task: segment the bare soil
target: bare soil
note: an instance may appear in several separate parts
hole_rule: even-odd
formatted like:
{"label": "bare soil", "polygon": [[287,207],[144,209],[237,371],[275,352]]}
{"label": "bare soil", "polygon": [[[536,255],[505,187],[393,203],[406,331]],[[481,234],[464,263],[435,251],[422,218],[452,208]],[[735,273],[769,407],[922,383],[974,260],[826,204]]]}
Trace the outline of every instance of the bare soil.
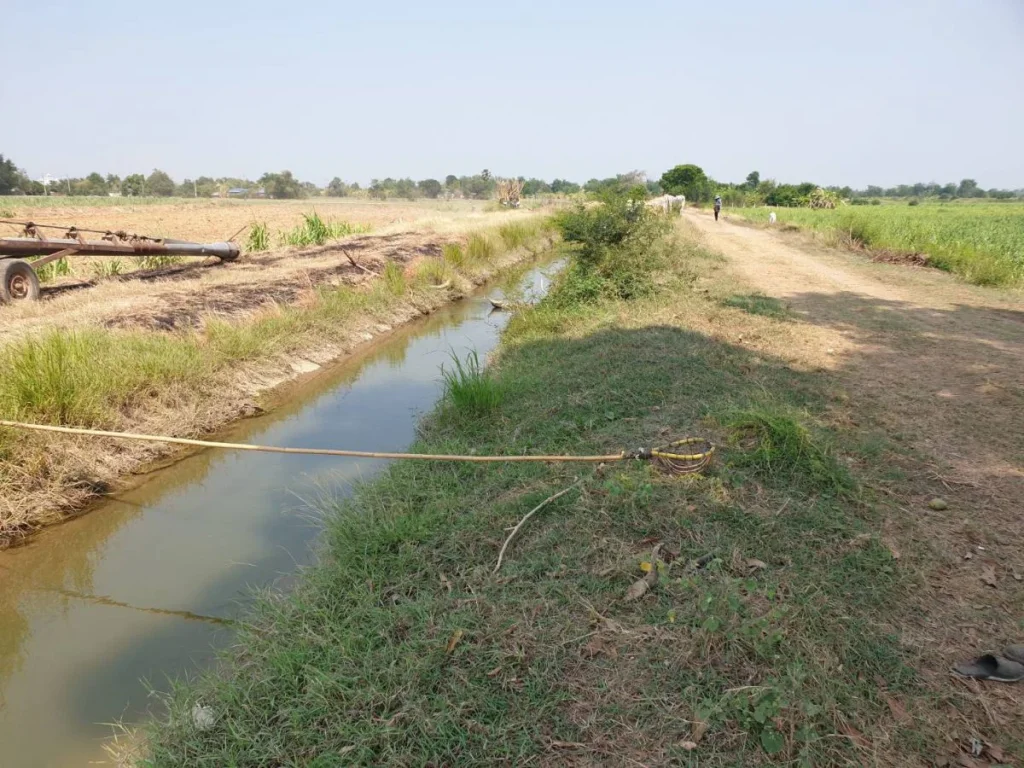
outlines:
{"label": "bare soil", "polygon": [[[831,371],[836,383],[836,420],[856,420],[850,426],[866,432],[881,431],[892,472],[874,489],[896,500],[905,516],[890,523],[905,566],[917,569],[921,592],[909,597],[902,638],[934,661],[929,672],[937,688],[962,687],[973,694],[993,724],[1005,725],[1024,716],[1024,687],[950,681],[948,669],[955,661],[1024,641],[1024,424],[1024,294],[967,285],[948,273],[889,263],[875,263],[860,254],[824,249],[805,237],[715,221],[703,213],[687,212],[686,217],[703,235],[709,247],[725,256],[729,273],[752,291],[782,300],[793,315],[789,332],[773,338],[741,338],[740,342],[787,357],[794,365]],[[938,496],[948,503],[947,510],[929,509],[929,501]]]}

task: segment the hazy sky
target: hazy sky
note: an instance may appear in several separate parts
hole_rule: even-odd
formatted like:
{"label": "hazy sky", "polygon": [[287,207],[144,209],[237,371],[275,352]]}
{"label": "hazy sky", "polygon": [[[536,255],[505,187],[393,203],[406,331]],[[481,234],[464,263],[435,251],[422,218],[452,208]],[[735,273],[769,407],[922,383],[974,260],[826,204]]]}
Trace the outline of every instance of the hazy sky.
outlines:
{"label": "hazy sky", "polygon": [[695,162],[720,180],[739,180],[756,168],[764,178],[858,186],[975,177],[983,187],[1024,187],[1024,0],[824,0],[726,1],[560,0],[388,2],[175,0],[171,2],[0,0],[0,150],[35,176],[165,170],[177,179],[196,175],[257,177],[266,170],[292,169],[300,178],[324,183],[336,175],[361,182],[385,176],[438,177],[490,169],[494,174],[587,179],[639,168],[655,177],[677,163]]}

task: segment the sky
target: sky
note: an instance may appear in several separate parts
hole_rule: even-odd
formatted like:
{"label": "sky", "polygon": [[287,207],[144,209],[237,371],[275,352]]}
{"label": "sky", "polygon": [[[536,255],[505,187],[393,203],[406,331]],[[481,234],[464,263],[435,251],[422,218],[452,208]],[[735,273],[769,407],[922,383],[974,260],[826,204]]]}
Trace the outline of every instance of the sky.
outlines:
{"label": "sky", "polygon": [[35,177],[166,171],[178,180],[201,175],[256,178],[266,171],[290,169],[301,179],[323,184],[336,176],[361,183],[384,177],[440,178],[475,173],[583,180],[639,169],[655,179],[674,164],[695,163],[719,181],[741,181],[752,169],[778,181],[858,186],[975,179],[985,188],[1024,188],[1024,0],[777,0],[773,2],[555,0],[390,2],[183,0],[171,2],[0,0],[3,36],[0,76],[0,151]]}

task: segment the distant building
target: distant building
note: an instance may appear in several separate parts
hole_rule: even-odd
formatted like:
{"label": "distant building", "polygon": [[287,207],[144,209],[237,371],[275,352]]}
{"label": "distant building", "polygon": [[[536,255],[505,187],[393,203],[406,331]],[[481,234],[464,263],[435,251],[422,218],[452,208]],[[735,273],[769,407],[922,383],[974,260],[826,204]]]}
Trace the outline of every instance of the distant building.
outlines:
{"label": "distant building", "polygon": [[237,188],[230,188],[227,193],[228,197],[243,197],[248,196],[249,190],[245,188]]}

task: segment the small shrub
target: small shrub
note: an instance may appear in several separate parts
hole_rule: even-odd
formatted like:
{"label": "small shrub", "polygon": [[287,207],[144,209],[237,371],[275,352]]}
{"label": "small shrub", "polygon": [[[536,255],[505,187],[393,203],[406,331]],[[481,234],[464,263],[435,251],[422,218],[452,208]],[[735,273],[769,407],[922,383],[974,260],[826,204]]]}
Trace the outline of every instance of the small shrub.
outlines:
{"label": "small shrub", "polygon": [[12,209],[0,208],[0,218],[4,218],[9,219],[14,217],[15,213]]}
{"label": "small shrub", "polygon": [[443,258],[445,262],[455,269],[461,269],[465,264],[466,260],[466,256],[461,246],[456,243],[448,243],[443,246]]}
{"label": "small shrub", "polygon": [[919,200],[915,198],[908,201],[908,206],[916,206],[920,205],[920,200]]}
{"label": "small shrub", "polygon": [[389,293],[395,296],[403,295],[407,289],[407,283],[404,271],[400,265],[390,260],[385,266],[382,275],[384,284]]}
{"label": "small shrub", "polygon": [[487,235],[483,233],[472,233],[468,239],[466,250],[466,254],[470,261],[481,262],[485,262],[491,260],[496,253],[496,248],[492,239]]}
{"label": "small shrub", "polygon": [[353,224],[345,221],[329,222],[321,218],[315,210],[309,214],[303,214],[303,223],[297,227],[282,234],[282,244],[300,247],[323,245],[330,240],[338,239],[352,234],[369,231],[370,227],[366,225]]}
{"label": "small shrub", "polygon": [[245,248],[246,252],[263,252],[268,250],[270,246],[270,237],[268,225],[264,222],[253,222],[249,230]]}
{"label": "small shrub", "polygon": [[490,411],[499,406],[503,398],[503,390],[499,382],[483,369],[476,351],[469,352],[464,362],[454,352],[450,353],[452,365],[449,369],[442,365],[441,371],[445,392],[445,396],[456,409],[475,415],[479,415]]}

